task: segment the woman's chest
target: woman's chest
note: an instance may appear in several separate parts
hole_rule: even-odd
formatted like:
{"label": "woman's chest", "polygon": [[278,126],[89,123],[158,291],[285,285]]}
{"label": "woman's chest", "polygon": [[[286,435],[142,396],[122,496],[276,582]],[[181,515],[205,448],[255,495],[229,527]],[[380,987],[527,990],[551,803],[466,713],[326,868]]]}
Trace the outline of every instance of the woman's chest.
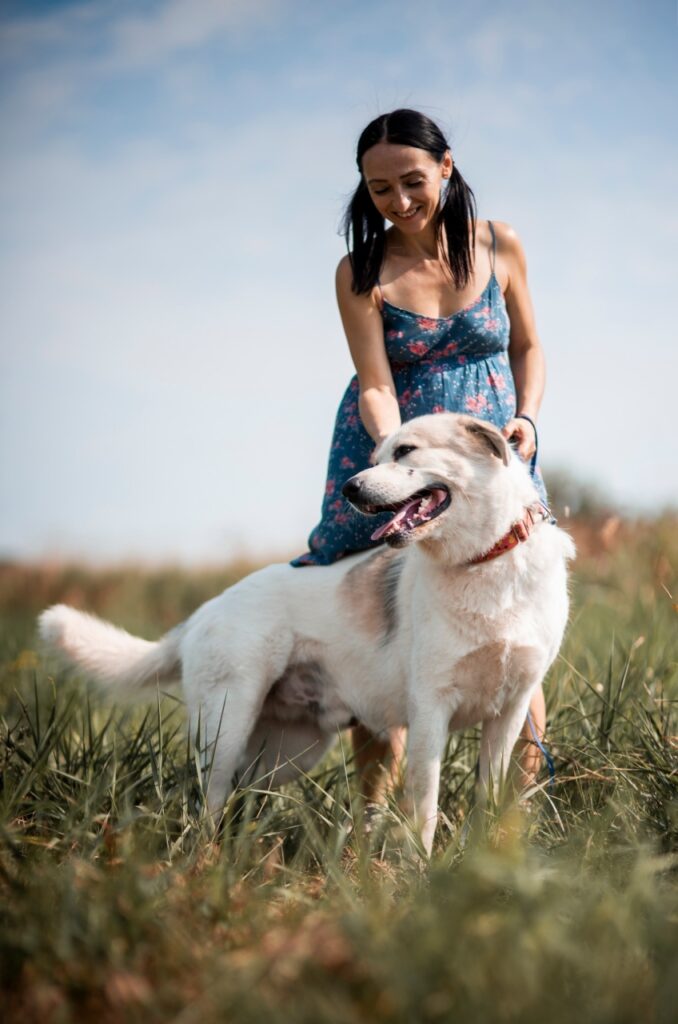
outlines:
{"label": "woman's chest", "polygon": [[482,293],[461,309],[446,317],[427,317],[384,300],[382,307],[385,347],[391,362],[456,362],[471,357],[483,357],[505,352],[508,346],[510,327],[503,294],[493,277]]}
{"label": "woman's chest", "polygon": [[505,291],[504,270],[491,256],[487,245],[477,238],[471,273],[466,284],[460,288],[456,286],[451,270],[442,257],[438,259],[415,256],[399,252],[390,245],[381,271],[380,282],[383,297],[396,306],[414,311],[428,319],[447,319],[464,309],[480,295],[491,278],[495,278],[501,291]]}
{"label": "woman's chest", "polygon": [[424,318],[441,320],[448,319],[469,305],[481,292],[490,272],[481,280],[477,274],[472,276],[466,286],[460,289],[456,289],[449,272],[445,272],[439,263],[429,269],[423,270],[419,267],[392,267],[384,270],[381,280],[382,297],[397,307],[412,310]]}

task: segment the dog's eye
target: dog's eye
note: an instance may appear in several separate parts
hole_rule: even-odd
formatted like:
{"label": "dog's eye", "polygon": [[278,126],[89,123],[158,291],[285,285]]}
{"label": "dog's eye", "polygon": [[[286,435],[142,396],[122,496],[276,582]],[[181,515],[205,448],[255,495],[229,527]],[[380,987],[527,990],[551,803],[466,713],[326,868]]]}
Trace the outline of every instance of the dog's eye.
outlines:
{"label": "dog's eye", "polygon": [[399,445],[394,451],[393,456],[393,460],[397,461],[416,449],[416,446],[403,445]]}

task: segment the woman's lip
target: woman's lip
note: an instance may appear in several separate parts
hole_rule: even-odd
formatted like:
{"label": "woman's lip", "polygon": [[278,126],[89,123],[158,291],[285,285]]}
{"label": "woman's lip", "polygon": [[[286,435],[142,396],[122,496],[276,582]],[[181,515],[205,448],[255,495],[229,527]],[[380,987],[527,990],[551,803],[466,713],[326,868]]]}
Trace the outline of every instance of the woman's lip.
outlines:
{"label": "woman's lip", "polygon": [[394,215],[400,219],[408,220],[413,218],[421,209],[421,207],[419,207],[414,210],[410,211],[406,214],[398,213]]}

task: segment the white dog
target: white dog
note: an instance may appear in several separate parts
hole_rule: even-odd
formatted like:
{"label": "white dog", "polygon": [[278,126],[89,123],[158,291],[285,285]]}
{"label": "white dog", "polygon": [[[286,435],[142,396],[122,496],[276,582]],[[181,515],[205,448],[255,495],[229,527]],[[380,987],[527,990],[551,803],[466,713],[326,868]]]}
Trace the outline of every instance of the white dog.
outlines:
{"label": "white dog", "polygon": [[566,560],[575,554],[570,538],[546,519],[527,470],[495,427],[466,416],[439,413],[409,421],[379,447],[375,466],[350,478],[343,492],[363,513],[394,511],[394,516],[374,533],[387,544],[322,567],[293,568],[281,563],[254,573],[209,602],[156,643],[145,641],[66,606],[56,606],[41,614],[41,638],[74,665],[120,694],[181,678],[191,719],[202,721],[211,773],[207,799],[211,811],[218,815],[238,775],[253,765],[282,783],[317,763],[341,729],[357,720],[377,734],[398,726],[408,726],[407,786],[425,850],[430,854],[436,822],[440,766],[449,731],[482,722],[479,782],[482,789],[504,777],[533,692],[557,654],[567,618]]}

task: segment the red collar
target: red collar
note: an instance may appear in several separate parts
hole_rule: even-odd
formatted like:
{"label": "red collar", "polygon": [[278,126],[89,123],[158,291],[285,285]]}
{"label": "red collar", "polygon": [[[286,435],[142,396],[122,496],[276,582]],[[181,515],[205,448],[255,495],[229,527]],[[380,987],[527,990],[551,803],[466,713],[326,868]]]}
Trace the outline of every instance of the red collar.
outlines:
{"label": "red collar", "polygon": [[467,565],[476,565],[493,559],[513,549],[521,542],[527,540],[533,527],[538,523],[551,518],[551,514],[547,507],[540,502],[536,502],[525,508],[524,516],[513,524],[507,533],[495,543],[495,545],[486,552],[468,561]]}

